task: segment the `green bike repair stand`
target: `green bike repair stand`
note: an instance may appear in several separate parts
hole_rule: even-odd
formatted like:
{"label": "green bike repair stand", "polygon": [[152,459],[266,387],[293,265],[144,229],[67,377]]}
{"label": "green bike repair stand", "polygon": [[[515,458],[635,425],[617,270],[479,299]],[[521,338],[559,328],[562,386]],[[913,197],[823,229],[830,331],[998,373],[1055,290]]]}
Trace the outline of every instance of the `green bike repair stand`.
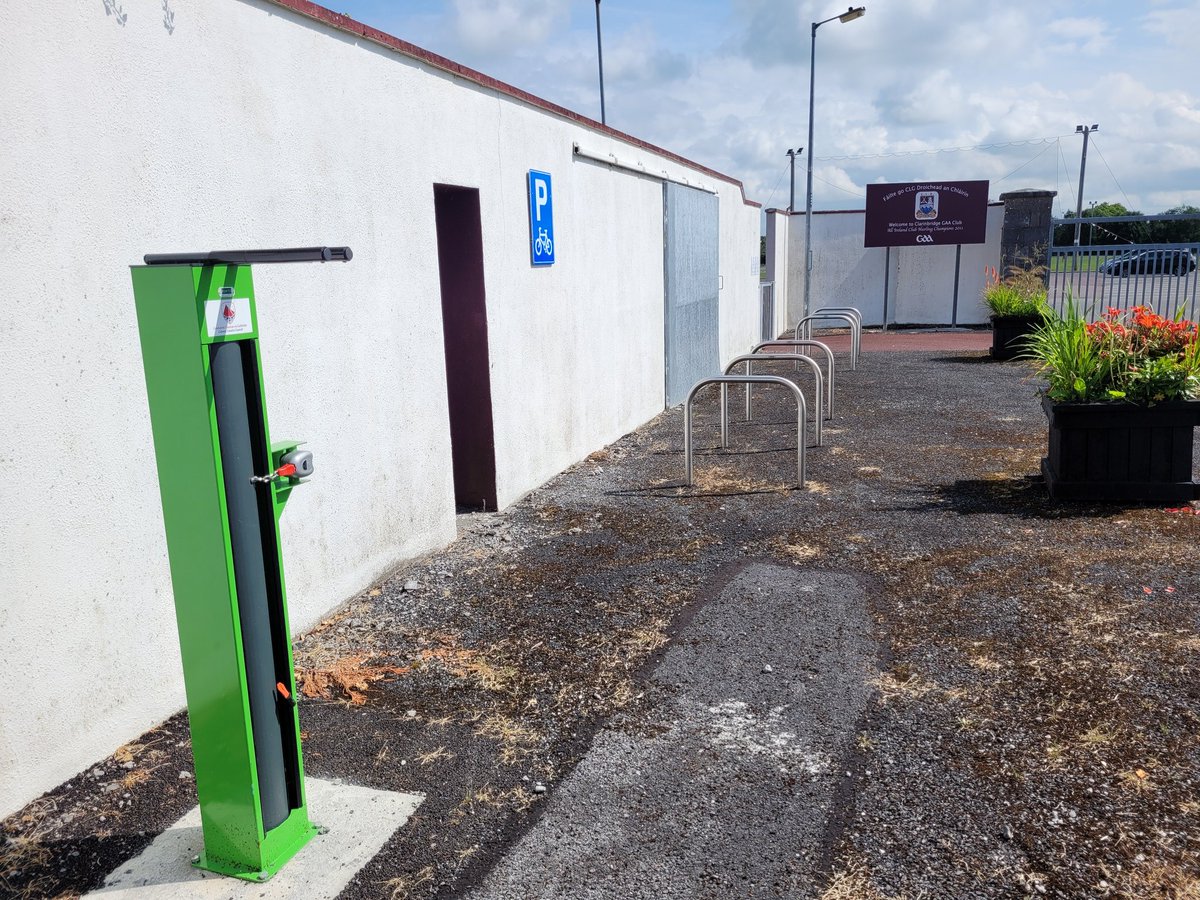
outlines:
{"label": "green bike repair stand", "polygon": [[200,868],[252,881],[268,880],[318,832],[307,816],[299,724],[278,522],[291,489],[312,471],[311,456],[294,442],[270,443],[250,263],[350,260],[349,247],[146,255],[146,265],[131,268],[174,594],[204,842],[203,854],[192,862]]}

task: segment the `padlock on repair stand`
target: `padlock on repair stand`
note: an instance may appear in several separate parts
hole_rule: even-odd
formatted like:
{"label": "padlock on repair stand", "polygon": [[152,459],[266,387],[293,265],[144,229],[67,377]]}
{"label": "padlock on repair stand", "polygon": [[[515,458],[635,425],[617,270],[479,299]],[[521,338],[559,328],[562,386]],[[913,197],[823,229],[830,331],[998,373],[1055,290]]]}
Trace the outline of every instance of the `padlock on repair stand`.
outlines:
{"label": "padlock on repair stand", "polygon": [[311,451],[297,449],[280,456],[282,466],[293,466],[290,477],[303,478],[310,476],[313,472],[313,455]]}
{"label": "padlock on repair stand", "polygon": [[282,498],[286,497],[286,492],[294,484],[311,475],[314,470],[312,451],[297,449],[298,444],[294,442],[281,442],[272,447],[273,470],[267,474],[250,476],[250,482],[268,484],[283,479],[289,480],[280,482]]}

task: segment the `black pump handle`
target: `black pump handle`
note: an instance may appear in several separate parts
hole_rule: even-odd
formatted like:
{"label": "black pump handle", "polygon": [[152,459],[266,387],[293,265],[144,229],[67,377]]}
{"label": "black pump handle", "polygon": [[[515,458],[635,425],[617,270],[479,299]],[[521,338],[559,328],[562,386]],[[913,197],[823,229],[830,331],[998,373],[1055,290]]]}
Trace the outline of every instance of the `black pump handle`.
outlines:
{"label": "black pump handle", "polygon": [[222,251],[212,251],[204,253],[181,253],[145,254],[144,259],[145,265],[246,265],[262,263],[272,263],[350,261],[354,255],[349,247],[311,247],[307,248],[266,249]]}

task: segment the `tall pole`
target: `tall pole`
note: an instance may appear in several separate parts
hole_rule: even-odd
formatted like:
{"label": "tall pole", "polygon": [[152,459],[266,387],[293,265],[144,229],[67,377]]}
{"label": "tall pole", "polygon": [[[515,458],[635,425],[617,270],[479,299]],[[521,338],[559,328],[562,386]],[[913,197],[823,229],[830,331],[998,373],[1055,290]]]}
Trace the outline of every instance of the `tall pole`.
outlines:
{"label": "tall pole", "polygon": [[813,195],[814,124],[815,42],[818,26],[823,23],[812,23],[811,32],[810,63],[810,91],[809,102],[807,176],[805,224],[805,255],[803,310],[802,315],[806,317],[810,312],[810,288],[812,263],[811,236],[812,203]]}
{"label": "tall pole", "polygon": [[810,289],[812,262],[811,237],[813,164],[814,156],[813,146],[815,81],[815,43],[817,30],[820,26],[836,19],[845,24],[865,14],[865,7],[851,7],[845,13],[811,24],[810,67],[810,92],[809,101],[807,179],[805,229],[805,249],[806,255],[805,266],[803,315],[807,316],[810,311]]}
{"label": "tall pole", "polygon": [[1098,123],[1090,126],[1077,125],[1076,132],[1083,134],[1083,140],[1077,201],[1076,224],[1074,238],[1074,246],[1079,247],[1081,235],[1081,221],[1084,183],[1088,143],[1090,134],[1099,128]]}
{"label": "tall pole", "polygon": [[601,35],[600,4],[601,0],[595,0],[597,44],[598,54],[599,78],[601,117],[602,124],[606,124],[603,70]]}
{"label": "tall pole", "polygon": [[795,157],[803,152],[803,147],[794,149],[788,149],[786,152],[790,159],[790,197],[788,209],[789,214],[794,213],[795,205],[794,201],[795,185]]}

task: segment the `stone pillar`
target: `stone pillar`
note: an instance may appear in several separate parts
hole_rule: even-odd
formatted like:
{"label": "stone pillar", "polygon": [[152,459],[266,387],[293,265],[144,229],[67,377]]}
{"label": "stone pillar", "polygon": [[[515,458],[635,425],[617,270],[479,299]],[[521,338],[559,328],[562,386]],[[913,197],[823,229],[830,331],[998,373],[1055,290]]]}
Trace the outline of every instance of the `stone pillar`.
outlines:
{"label": "stone pillar", "polygon": [[1057,191],[1029,189],[1003,193],[999,199],[1005,205],[1001,239],[1001,276],[1008,272],[1009,266],[1042,265],[1047,265],[1047,250],[1051,237],[1052,203]]}

